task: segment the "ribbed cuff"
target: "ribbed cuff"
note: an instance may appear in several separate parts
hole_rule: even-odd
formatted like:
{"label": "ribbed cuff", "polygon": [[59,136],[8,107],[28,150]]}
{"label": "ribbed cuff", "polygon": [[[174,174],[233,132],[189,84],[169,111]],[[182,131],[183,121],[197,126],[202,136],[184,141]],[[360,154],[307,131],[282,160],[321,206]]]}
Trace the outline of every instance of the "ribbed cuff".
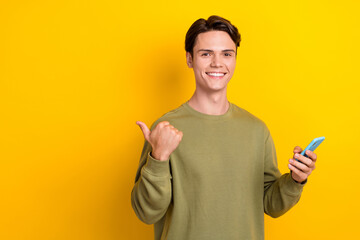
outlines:
{"label": "ribbed cuff", "polygon": [[147,158],[147,162],[144,166],[144,170],[150,174],[155,176],[162,177],[166,177],[170,176],[170,166],[169,164],[170,160],[161,161],[156,159],[151,156],[150,152],[148,152]]}

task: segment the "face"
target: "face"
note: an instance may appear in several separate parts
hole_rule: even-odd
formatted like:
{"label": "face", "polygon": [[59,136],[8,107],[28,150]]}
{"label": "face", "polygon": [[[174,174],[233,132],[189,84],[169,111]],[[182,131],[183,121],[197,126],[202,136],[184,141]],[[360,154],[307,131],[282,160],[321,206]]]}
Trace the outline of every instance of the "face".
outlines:
{"label": "face", "polygon": [[223,31],[209,31],[198,35],[193,50],[193,58],[189,52],[186,53],[187,63],[190,68],[193,68],[196,81],[196,86],[207,92],[217,91],[225,89],[234,72],[236,64],[236,46],[229,34]]}

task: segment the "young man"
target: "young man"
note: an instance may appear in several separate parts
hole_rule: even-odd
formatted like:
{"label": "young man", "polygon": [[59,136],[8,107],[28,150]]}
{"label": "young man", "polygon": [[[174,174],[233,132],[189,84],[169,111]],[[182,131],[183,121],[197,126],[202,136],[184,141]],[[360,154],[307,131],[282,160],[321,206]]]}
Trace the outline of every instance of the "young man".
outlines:
{"label": "young man", "polygon": [[[165,114],[153,123],[150,130],[140,121],[136,122],[140,127],[145,137],[145,141],[131,196],[132,206],[139,219],[148,224],[154,224],[155,240],[164,239],[175,240],[264,239],[264,212],[274,218],[282,215],[298,202],[304,185],[315,166],[317,156],[312,152],[307,152],[308,157],[294,155],[289,161],[290,172],[283,175],[278,171],[275,147],[269,130],[263,121],[245,110],[227,100],[227,85],[233,75],[236,63],[237,48],[240,42],[240,35],[236,27],[227,20],[217,16],[212,16],[207,19],[199,19],[192,24],[186,35],[186,57],[188,66],[193,69],[196,82],[196,89],[190,100],[173,110]],[[300,153],[302,149],[296,146],[293,153]],[[295,157],[302,162],[294,161]]]}

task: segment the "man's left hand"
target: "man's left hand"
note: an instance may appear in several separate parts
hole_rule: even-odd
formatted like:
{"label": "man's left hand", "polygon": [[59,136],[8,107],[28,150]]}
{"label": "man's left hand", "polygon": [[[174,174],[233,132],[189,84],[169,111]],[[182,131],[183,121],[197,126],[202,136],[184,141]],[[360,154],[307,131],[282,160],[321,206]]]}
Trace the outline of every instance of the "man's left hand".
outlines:
{"label": "man's left hand", "polygon": [[[292,169],[292,178],[296,181],[300,183],[304,182],[315,168],[315,163],[317,159],[317,155],[311,151],[309,149],[305,152],[308,157],[303,156],[300,154],[303,150],[298,146],[297,145],[294,149],[294,154],[292,159],[289,159],[289,163],[288,166],[291,171]],[[296,161],[295,159],[299,160],[300,162]]]}

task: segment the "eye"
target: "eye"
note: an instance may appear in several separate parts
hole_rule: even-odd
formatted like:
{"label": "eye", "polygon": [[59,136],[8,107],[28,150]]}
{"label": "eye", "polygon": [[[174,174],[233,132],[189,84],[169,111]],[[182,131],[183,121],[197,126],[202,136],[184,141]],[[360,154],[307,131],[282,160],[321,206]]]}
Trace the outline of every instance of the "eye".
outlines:
{"label": "eye", "polygon": [[211,54],[207,53],[202,53],[201,56],[209,56]]}
{"label": "eye", "polygon": [[232,56],[232,54],[230,53],[225,53],[225,56]]}

